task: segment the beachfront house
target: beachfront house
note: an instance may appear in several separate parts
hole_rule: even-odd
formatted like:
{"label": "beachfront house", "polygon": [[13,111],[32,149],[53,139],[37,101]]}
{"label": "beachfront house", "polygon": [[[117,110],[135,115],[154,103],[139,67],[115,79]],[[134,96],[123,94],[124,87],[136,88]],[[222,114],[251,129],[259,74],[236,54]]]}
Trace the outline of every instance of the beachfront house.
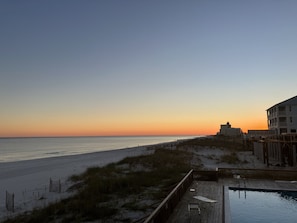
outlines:
{"label": "beachfront house", "polygon": [[297,133],[297,96],[291,98],[277,104],[267,109],[267,115],[268,129],[276,131],[277,134],[293,133]]}
{"label": "beachfront house", "polygon": [[242,134],[242,132],[240,128],[232,128],[230,123],[228,121],[226,124],[222,124],[220,130],[219,135],[230,136],[234,137],[235,136],[241,136]]}

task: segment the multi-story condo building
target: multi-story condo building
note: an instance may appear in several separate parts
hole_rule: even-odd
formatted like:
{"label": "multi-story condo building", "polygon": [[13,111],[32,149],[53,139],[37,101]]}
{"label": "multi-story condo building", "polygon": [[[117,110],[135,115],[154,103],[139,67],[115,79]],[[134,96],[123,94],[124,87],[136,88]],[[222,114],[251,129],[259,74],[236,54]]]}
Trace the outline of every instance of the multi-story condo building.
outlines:
{"label": "multi-story condo building", "polygon": [[277,134],[292,133],[296,133],[297,131],[297,96],[296,96],[289,99],[279,103],[267,109],[267,113],[268,129],[271,130],[275,130]]}

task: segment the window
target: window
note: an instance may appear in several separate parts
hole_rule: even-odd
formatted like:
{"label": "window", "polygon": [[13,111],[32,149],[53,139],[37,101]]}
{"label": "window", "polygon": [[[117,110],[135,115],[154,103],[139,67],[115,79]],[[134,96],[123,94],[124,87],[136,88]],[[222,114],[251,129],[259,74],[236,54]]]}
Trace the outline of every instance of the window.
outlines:
{"label": "window", "polygon": [[290,123],[294,122],[293,121],[293,118],[291,116],[290,118]]}
{"label": "window", "polygon": [[291,133],[296,133],[296,129],[291,129]]}

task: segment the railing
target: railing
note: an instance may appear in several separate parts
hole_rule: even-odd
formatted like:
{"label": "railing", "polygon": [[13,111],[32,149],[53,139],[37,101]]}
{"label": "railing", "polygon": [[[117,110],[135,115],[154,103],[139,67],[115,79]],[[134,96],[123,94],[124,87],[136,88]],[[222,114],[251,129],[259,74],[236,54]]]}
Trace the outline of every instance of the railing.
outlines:
{"label": "railing", "polygon": [[191,170],[180,182],[171,192],[162,202],[153,212],[144,222],[145,223],[151,223],[166,222],[169,217],[172,213],[175,207],[179,202],[186,191],[193,181],[193,170]]}
{"label": "railing", "polygon": [[286,116],[286,111],[278,111],[278,116]]}
{"label": "railing", "polygon": [[[216,180],[222,177],[233,177],[235,174],[245,178],[252,178],[256,179],[258,178],[263,179],[286,180],[293,180],[297,179],[297,171],[293,170],[280,170],[272,169],[274,170],[262,169],[249,169],[227,168],[218,168],[217,171],[197,171],[191,170],[180,182],[161,203],[143,223],[162,223],[167,221],[176,206],[180,201],[182,197],[189,187],[193,181],[195,174],[195,177],[200,179],[201,177],[205,180]],[[226,223],[230,223],[230,211],[228,196],[226,192],[228,188],[223,186],[222,222]]]}
{"label": "railing", "polygon": [[287,122],[285,121],[280,121],[279,123],[279,127],[286,127],[287,126]]}

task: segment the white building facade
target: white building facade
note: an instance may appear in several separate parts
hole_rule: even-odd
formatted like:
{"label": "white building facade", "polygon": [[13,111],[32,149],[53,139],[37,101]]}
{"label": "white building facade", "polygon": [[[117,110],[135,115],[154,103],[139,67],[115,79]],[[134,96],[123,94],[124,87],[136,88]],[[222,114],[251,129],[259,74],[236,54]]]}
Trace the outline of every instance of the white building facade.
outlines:
{"label": "white building facade", "polygon": [[297,96],[296,96],[289,99],[279,103],[267,109],[267,115],[268,129],[271,130],[275,130],[277,134],[293,133],[297,134]]}

